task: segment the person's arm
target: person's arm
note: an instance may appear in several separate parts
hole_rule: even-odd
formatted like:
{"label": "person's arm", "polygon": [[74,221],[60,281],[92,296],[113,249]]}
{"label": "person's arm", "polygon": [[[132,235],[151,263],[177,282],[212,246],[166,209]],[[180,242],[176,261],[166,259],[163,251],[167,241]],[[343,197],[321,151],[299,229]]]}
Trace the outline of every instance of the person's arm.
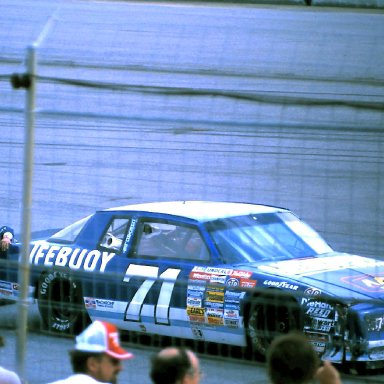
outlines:
{"label": "person's arm", "polygon": [[5,226],[4,226],[0,228],[0,250],[3,251],[7,251],[11,242],[12,242],[14,235],[13,229],[9,227]]}
{"label": "person's arm", "polygon": [[339,372],[338,371],[329,361],[324,361],[323,364],[318,370],[315,376],[316,379],[322,384],[342,384],[342,383]]}

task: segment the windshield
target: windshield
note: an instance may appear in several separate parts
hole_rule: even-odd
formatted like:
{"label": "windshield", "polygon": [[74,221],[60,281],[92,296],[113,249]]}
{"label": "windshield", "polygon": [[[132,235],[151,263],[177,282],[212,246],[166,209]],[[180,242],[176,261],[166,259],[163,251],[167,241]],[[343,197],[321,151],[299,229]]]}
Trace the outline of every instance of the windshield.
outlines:
{"label": "windshield", "polygon": [[88,216],[68,226],[51,236],[48,241],[63,243],[70,243],[74,242],[77,236],[85,225],[91,216]]}
{"label": "windshield", "polygon": [[322,238],[313,229],[303,222],[290,212],[275,212],[269,213],[257,214],[221,219],[207,223],[206,226],[214,241],[221,255],[226,263],[237,263],[259,261],[273,261],[312,256],[333,251]]}

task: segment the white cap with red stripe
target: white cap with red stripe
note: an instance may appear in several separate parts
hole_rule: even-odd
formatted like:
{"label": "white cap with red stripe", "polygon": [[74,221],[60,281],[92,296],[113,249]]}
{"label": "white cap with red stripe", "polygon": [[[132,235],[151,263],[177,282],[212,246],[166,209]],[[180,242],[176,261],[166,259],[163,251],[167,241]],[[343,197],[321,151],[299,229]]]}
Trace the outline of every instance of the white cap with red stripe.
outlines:
{"label": "white cap with red stripe", "polygon": [[116,326],[110,323],[97,320],[91,324],[80,334],[76,338],[75,350],[96,353],[105,353],[114,358],[123,360],[132,358],[133,354],[123,349],[120,345],[119,334]]}

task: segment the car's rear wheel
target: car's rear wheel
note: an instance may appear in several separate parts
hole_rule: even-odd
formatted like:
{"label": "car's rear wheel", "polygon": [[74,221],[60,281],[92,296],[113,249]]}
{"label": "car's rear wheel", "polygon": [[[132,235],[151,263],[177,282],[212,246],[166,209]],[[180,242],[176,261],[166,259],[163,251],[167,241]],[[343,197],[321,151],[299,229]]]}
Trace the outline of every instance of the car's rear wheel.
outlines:
{"label": "car's rear wheel", "polygon": [[296,302],[291,298],[289,298],[285,295],[281,296],[276,294],[269,294],[267,295],[262,295],[254,299],[250,302],[246,324],[247,337],[249,349],[254,358],[261,360],[265,359],[267,350],[275,337],[281,334],[287,333],[291,331],[300,329],[301,324],[300,317],[300,311]]}
{"label": "car's rear wheel", "polygon": [[90,321],[85,309],[80,285],[68,273],[56,271],[51,271],[41,275],[38,284],[38,306],[44,329],[50,332],[62,334],[78,334]]}

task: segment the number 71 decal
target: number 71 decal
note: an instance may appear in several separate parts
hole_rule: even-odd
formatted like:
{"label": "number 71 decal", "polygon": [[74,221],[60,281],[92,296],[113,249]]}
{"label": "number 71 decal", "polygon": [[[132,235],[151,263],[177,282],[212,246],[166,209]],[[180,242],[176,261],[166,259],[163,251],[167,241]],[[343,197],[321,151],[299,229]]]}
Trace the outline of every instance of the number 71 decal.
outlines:
{"label": "number 71 decal", "polygon": [[127,303],[124,321],[140,321],[144,301],[151,288],[157,280],[159,278],[164,279],[161,284],[159,295],[153,316],[154,316],[155,323],[169,325],[169,309],[171,297],[176,280],[180,272],[180,269],[168,268],[158,277],[159,268],[155,266],[147,266],[130,264],[127,269],[123,281],[127,283],[130,281],[130,278],[141,277],[148,278],[140,285],[130,302]]}

